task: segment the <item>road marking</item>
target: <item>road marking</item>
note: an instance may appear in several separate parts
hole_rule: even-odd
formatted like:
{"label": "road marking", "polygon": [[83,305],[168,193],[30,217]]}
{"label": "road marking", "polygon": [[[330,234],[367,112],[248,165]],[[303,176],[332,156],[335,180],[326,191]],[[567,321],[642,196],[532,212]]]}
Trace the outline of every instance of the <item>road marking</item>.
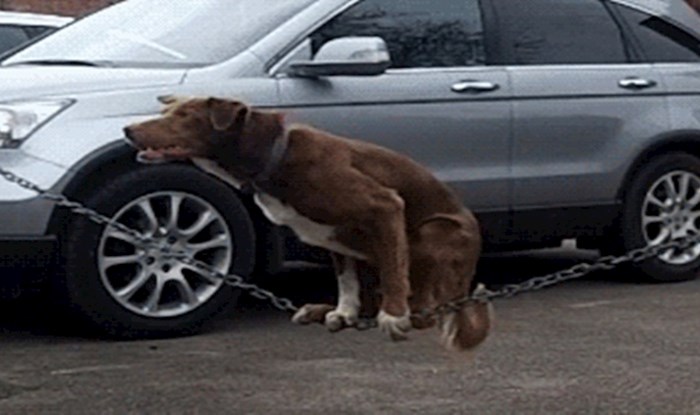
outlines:
{"label": "road marking", "polygon": [[62,375],[69,375],[85,373],[98,372],[104,371],[125,370],[131,369],[133,367],[130,365],[102,365],[100,366],[91,366],[81,367],[69,369],[62,369],[51,371],[50,374],[59,376]]}
{"label": "road marking", "polygon": [[570,304],[569,307],[575,309],[593,308],[596,307],[606,305],[613,303],[613,301],[606,300],[602,300],[600,301],[596,301],[580,303]]}

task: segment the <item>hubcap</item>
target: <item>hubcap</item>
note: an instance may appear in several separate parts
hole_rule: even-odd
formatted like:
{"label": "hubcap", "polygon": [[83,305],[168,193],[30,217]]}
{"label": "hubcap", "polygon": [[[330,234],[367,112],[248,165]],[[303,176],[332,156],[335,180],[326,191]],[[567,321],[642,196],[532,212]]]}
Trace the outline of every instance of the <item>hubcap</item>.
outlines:
{"label": "hubcap", "polygon": [[109,293],[120,305],[139,315],[155,318],[175,317],[188,313],[210,300],[224,286],[221,279],[213,278],[196,268],[165,257],[159,248],[169,247],[176,251],[184,252],[205,263],[220,273],[226,273],[230,267],[233,255],[232,236],[224,219],[214,207],[206,201],[193,195],[179,192],[159,192],[144,196],[127,204],[113,216],[115,220],[156,240],[159,247],[142,248],[132,237],[112,228],[107,228],[103,231],[98,252],[98,266],[102,282]]}
{"label": "hubcap", "polygon": [[[695,174],[685,171],[675,171],[665,175],[655,182],[646,195],[642,209],[642,224],[644,237],[648,245],[659,245],[674,239],[700,234],[698,223],[700,216],[700,178]],[[685,250],[670,249],[659,256],[660,260],[673,265],[684,265],[692,262],[700,256],[700,243]]]}

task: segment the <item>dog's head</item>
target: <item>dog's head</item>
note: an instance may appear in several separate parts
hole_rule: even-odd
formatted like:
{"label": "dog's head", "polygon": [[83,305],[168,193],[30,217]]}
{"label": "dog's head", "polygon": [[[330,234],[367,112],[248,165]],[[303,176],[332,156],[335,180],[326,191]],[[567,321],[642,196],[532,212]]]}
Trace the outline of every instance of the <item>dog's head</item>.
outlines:
{"label": "dog's head", "polygon": [[160,99],[164,106],[161,116],[155,119],[131,125],[123,129],[127,138],[139,151],[139,161],[152,163],[195,158],[220,159],[223,153],[230,157],[248,157],[247,152],[254,152],[259,143],[255,142],[261,134],[259,130],[266,125],[275,129],[273,124],[277,124],[278,129],[282,129],[280,116],[267,117],[253,110],[242,102],[213,98],[185,98],[166,97]]}

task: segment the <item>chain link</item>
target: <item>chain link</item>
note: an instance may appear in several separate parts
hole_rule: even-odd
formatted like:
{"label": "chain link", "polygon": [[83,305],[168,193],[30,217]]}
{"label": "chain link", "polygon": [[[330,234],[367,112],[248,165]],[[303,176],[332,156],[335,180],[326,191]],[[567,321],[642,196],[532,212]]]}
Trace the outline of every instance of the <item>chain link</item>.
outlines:
{"label": "chain link", "polygon": [[159,251],[165,259],[171,259],[196,268],[207,273],[211,277],[222,280],[227,284],[247,292],[253,297],[271,302],[274,306],[283,311],[295,313],[298,309],[289,299],[277,296],[269,291],[249,283],[241,276],[234,274],[226,275],[215,270],[208,265],[184,253],[158,243],[156,239],[141,233],[119,222],[62,195],[48,192],[35,184],[14,174],[0,167],[0,176],[9,182],[38,194],[40,198],[51,202],[58,206],[66,208],[76,214],[86,217],[97,224],[111,227],[132,237],[136,243],[140,244],[140,248],[151,248]]}
{"label": "chain link", "polygon": [[[670,250],[685,250],[700,243],[700,234],[687,236],[660,244],[634,249],[621,256],[605,256],[592,263],[584,263],[543,276],[533,278],[521,283],[505,285],[496,290],[480,288],[469,294],[433,308],[414,313],[412,316],[426,319],[430,319],[449,312],[457,311],[470,304],[485,303],[495,299],[512,297],[519,294],[537,290],[571,280],[580,278],[593,272],[612,270],[624,263],[639,263],[658,256]],[[65,208],[76,214],[81,215],[100,225],[114,228],[130,236],[142,246],[158,250],[165,258],[176,260],[205,272],[212,277],[217,278],[234,287],[245,291],[255,298],[267,301],[280,310],[293,313],[299,310],[290,300],[279,296],[254,284],[248,283],[243,277],[233,274],[226,275],[213,269],[208,265],[182,252],[160,244],[156,239],[134,230],[119,222],[62,195],[48,192],[32,182],[0,167],[0,176],[9,182],[37,194],[43,199]],[[362,330],[377,327],[376,319],[361,319],[357,328]]]}
{"label": "chain link", "polygon": [[538,290],[567,281],[580,278],[596,271],[607,271],[612,270],[622,264],[629,263],[640,263],[650,259],[655,258],[672,249],[685,250],[700,243],[700,234],[696,235],[691,235],[656,245],[652,245],[632,250],[621,256],[605,256],[592,263],[582,263],[567,269],[543,276],[530,279],[521,283],[505,285],[496,290],[478,289],[473,293],[428,310],[424,310],[416,315],[425,318],[432,318],[449,312],[456,311],[469,304],[478,303],[485,303],[495,299],[512,297],[518,294]]}

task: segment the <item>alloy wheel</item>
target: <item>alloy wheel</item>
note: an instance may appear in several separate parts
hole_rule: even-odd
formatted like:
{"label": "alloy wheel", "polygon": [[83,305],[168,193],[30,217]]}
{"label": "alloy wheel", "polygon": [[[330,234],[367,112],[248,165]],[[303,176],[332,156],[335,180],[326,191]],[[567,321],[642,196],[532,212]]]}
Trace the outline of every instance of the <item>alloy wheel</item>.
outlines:
{"label": "alloy wheel", "polygon": [[[142,316],[154,318],[176,317],[190,312],[209,301],[223,286],[223,280],[211,277],[199,269],[165,257],[158,248],[143,248],[130,236],[112,228],[106,228],[101,235],[98,256],[98,264],[101,280],[111,297],[123,307]],[[148,194],[130,202],[117,212],[114,219],[156,240],[161,247],[168,246],[178,251],[182,251],[205,263],[218,272],[225,273],[229,270],[234,252],[231,232],[221,214],[209,203],[201,198],[187,193],[170,191]]]}
{"label": "alloy wheel", "polygon": [[[666,174],[657,180],[650,188],[645,196],[642,208],[642,228],[644,237],[648,245],[658,245],[674,239],[700,234],[700,227],[698,223],[700,216],[700,177],[693,173],[686,171],[674,171]],[[700,243],[685,250],[671,249],[659,255],[659,260],[672,265],[687,265],[700,257]]]}

